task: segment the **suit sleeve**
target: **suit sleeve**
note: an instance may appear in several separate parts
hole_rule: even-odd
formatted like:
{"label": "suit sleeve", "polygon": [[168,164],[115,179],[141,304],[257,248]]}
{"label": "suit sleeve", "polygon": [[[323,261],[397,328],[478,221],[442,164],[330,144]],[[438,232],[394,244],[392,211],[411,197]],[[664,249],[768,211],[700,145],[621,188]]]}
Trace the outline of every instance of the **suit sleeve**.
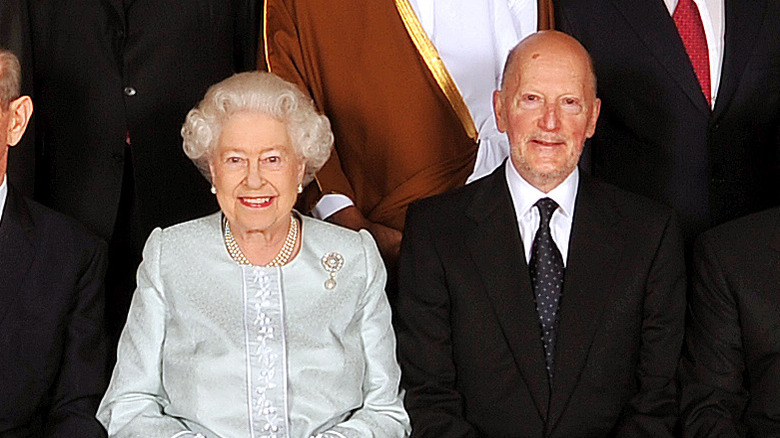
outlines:
{"label": "suit sleeve", "polygon": [[51,406],[46,417],[45,437],[103,437],[105,434],[99,423],[95,422],[94,415],[106,385],[107,340],[104,319],[105,298],[104,293],[104,277],[106,266],[105,244],[101,241],[94,241],[83,265],[83,271],[74,290],[73,306],[68,319],[63,346],[62,361],[59,366],[59,374],[51,395]]}
{"label": "suit sleeve", "polygon": [[744,356],[737,304],[723,274],[723,269],[713,245],[706,233],[696,245],[694,261],[695,271],[688,312],[685,343],[680,368],[680,375],[683,386],[681,404],[685,436],[741,437],[745,435],[745,425],[740,422],[748,397],[743,385],[743,373],[745,369]]}
{"label": "suit sleeve", "polygon": [[646,282],[642,319],[641,344],[636,372],[638,391],[628,402],[616,427],[614,436],[627,437],[673,437],[678,418],[677,385],[675,377],[683,339],[686,295],[686,282],[683,245],[679,228],[674,217],[670,214],[651,265]]}
{"label": "suit sleeve", "polygon": [[163,413],[163,409],[170,403],[162,383],[162,350],[166,329],[167,302],[159,270],[162,234],[161,229],[156,229],[151,234],[144,249],[143,258],[138,274],[138,285],[132,300],[127,322],[118,344],[117,361],[108,390],[98,410],[97,419],[107,428],[109,437],[123,438],[138,437],[154,438],[187,437],[187,427],[178,420]]}
{"label": "suit sleeve", "polygon": [[408,211],[400,258],[400,283],[397,307],[396,325],[399,345],[399,354],[402,367],[402,386],[407,390],[405,404],[410,416],[415,437],[452,438],[477,437],[477,433],[464,417],[463,399],[455,388],[456,376],[450,322],[450,299],[445,280],[444,271],[431,234],[428,221],[419,207],[413,204]]}
{"label": "suit sleeve", "polygon": [[[266,62],[269,70],[284,79],[297,85],[312,98],[319,111],[325,113],[325,89],[327,85],[322,83],[311,60],[314,55],[307,52],[307,43],[316,43],[317,35],[306,35],[307,41],[301,33],[305,31],[300,27],[297,12],[290,4],[295,3],[297,8],[316,8],[317,0],[311,0],[311,7],[306,0],[295,2],[288,0],[265,0],[264,23],[265,28]],[[321,194],[342,194],[354,200],[355,196],[354,191],[342,168],[338,152],[338,138],[329,159],[315,177]],[[327,14],[309,10],[307,16],[307,20],[327,19]],[[314,26],[304,21],[307,30]]]}
{"label": "suit sleeve", "polygon": [[363,405],[350,416],[347,420],[320,434],[318,438],[399,438],[408,437],[410,432],[409,419],[403,406],[402,397],[399,393],[400,376],[401,372],[395,357],[396,346],[395,337],[391,323],[391,312],[384,289],[386,278],[385,268],[376,245],[368,232],[364,230],[360,232],[365,255],[367,279],[366,287],[360,301],[357,315],[364,347],[365,363],[365,374],[363,378]]}

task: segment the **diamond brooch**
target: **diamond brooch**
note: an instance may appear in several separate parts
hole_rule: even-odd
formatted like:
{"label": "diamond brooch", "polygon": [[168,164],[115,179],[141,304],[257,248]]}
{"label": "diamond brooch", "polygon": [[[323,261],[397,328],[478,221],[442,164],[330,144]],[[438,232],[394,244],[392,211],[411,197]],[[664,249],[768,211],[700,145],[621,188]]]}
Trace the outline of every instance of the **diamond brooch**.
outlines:
{"label": "diamond brooch", "polygon": [[344,259],[342,255],[336,252],[332,252],[324,255],[321,259],[321,263],[323,267],[329,274],[329,278],[324,283],[324,287],[329,290],[335,289],[336,285],[335,276],[340,271],[344,264]]}

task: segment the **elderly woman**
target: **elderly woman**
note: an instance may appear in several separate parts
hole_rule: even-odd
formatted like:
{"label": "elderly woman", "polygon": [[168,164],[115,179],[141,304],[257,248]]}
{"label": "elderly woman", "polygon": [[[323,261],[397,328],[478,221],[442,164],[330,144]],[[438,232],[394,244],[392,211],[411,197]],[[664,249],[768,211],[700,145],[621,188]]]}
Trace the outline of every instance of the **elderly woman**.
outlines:
{"label": "elderly woman", "polygon": [[182,131],[185,152],[209,179],[222,212],[151,233],[145,248],[136,290],[126,326],[119,343],[118,360],[109,389],[97,414],[111,437],[233,437],[237,438],[306,437],[401,437],[409,434],[409,423],[399,395],[399,376],[389,307],[384,292],[386,274],[374,241],[366,231],[356,232],[298,215],[292,209],[299,192],[328,158],[333,140],[327,119],[317,114],[311,102],[294,86],[267,72],[241,73],[211,87],[202,102],[190,112]]}

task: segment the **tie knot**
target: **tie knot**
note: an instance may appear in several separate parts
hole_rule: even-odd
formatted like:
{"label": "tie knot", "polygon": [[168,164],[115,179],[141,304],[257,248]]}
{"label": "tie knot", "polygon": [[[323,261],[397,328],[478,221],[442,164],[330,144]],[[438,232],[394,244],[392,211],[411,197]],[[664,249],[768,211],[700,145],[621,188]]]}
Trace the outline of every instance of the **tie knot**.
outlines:
{"label": "tie knot", "polygon": [[679,16],[680,17],[685,16],[685,19],[690,19],[691,15],[689,14],[695,13],[698,17],[698,8],[694,0],[679,0],[673,12],[673,19],[677,20]]}
{"label": "tie knot", "polygon": [[542,198],[537,201],[534,205],[538,208],[540,215],[541,220],[541,224],[549,226],[550,219],[554,211],[558,208],[558,204],[550,198]]}

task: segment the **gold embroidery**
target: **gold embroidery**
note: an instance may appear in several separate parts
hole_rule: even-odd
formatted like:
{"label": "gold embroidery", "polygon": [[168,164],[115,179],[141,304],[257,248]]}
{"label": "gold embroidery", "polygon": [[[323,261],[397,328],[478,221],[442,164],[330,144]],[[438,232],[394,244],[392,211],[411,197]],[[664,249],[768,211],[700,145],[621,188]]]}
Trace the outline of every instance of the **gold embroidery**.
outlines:
{"label": "gold embroidery", "polygon": [[395,0],[396,7],[411,38],[421,56],[434,77],[437,83],[455,111],[469,137],[476,141],[478,140],[478,133],[469,110],[453,79],[447,70],[436,49],[425,32],[408,0]]}
{"label": "gold embroidery", "polygon": [[270,61],[269,56],[269,46],[268,39],[269,41],[268,26],[268,0],[264,0],[263,5],[263,40],[264,58],[267,70],[267,71],[271,72],[272,70]]}

